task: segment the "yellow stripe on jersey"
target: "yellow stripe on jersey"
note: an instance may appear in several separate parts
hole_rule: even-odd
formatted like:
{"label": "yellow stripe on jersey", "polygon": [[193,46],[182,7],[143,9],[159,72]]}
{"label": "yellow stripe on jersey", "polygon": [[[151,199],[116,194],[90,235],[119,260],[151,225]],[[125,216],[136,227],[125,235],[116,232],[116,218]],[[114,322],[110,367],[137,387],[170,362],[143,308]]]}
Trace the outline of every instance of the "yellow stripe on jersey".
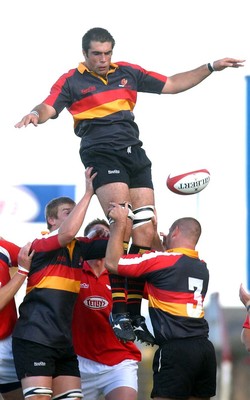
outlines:
{"label": "yellow stripe on jersey", "polygon": [[120,99],[114,101],[103,104],[101,104],[98,106],[77,114],[74,114],[73,117],[76,122],[79,120],[89,119],[100,118],[105,117],[114,113],[122,111],[132,111],[135,105],[134,102],[131,102],[127,100]]}
{"label": "yellow stripe on jersey", "polygon": [[142,295],[136,294],[128,294],[127,297],[129,299],[141,299],[142,297]]}
{"label": "yellow stripe on jersey", "polygon": [[149,307],[156,308],[154,309],[159,309],[172,315],[185,317],[202,318],[204,317],[204,312],[203,308],[198,305],[197,306],[191,303],[183,304],[168,302],[161,301],[149,295],[148,298],[149,303]]}
{"label": "yellow stripe on jersey", "polygon": [[114,293],[112,293],[112,297],[115,298],[119,298],[117,297],[121,298],[125,298],[125,293],[123,292],[117,292],[117,291]]}
{"label": "yellow stripe on jersey", "polygon": [[28,293],[33,289],[35,288],[40,289],[45,289],[43,288],[49,289],[64,290],[69,292],[78,293],[79,293],[80,289],[80,280],[78,281],[61,277],[55,276],[46,276],[36,285],[32,287],[32,286],[27,287],[26,293]]}

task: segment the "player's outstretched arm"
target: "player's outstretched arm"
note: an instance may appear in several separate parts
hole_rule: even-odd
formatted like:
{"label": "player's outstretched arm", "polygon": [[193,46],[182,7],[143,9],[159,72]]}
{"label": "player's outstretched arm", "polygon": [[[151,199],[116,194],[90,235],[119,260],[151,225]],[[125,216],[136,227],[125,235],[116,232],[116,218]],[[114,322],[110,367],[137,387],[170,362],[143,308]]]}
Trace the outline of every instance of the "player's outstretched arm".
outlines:
{"label": "player's outstretched arm", "polygon": [[205,79],[212,74],[213,71],[221,71],[227,68],[236,68],[243,67],[245,60],[232,58],[227,57],[216,61],[211,63],[205,64],[195,69],[188,71],[176,74],[169,77],[168,78],[163,88],[162,93],[165,94],[176,94],[187,90],[195,86],[200,83]]}
{"label": "player's outstretched arm", "polygon": [[117,274],[118,267],[118,263],[120,258],[123,254],[123,241],[126,229],[128,213],[129,211],[128,207],[128,203],[123,203],[126,205],[120,206],[122,205],[112,202],[111,201],[110,206],[108,213],[108,217],[113,221],[110,225],[110,234],[106,251],[105,264],[105,268],[112,273]]}
{"label": "player's outstretched arm", "polygon": [[56,116],[56,112],[54,108],[53,107],[43,103],[41,103],[41,104],[34,107],[29,114],[25,115],[19,122],[15,124],[15,128],[27,127],[30,124],[34,124],[32,125],[36,126],[45,122],[49,119],[54,117]]}
{"label": "player's outstretched arm", "polygon": [[92,197],[94,195],[93,182],[94,178],[96,177],[97,173],[92,174],[93,166],[85,169],[85,192],[83,196],[63,222],[60,227],[58,231],[58,239],[61,246],[64,247],[73,240],[75,236],[78,232],[82,225],[89,205]]}

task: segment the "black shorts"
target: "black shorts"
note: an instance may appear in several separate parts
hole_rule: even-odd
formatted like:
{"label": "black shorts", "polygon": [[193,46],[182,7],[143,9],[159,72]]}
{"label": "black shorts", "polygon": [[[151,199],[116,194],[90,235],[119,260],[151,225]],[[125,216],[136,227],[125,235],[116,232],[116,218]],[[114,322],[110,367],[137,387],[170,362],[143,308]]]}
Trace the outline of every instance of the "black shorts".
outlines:
{"label": "black shorts", "polygon": [[12,343],[14,359],[18,379],[22,379],[29,376],[50,376],[54,378],[58,376],[73,376],[80,377],[77,357],[75,354],[73,347],[65,348],[53,348],[34,342],[16,338],[12,338]]}
{"label": "black shorts", "polygon": [[181,339],[171,340],[167,342],[156,351],[153,362],[153,388],[151,394],[151,398],[158,397],[166,397],[178,399],[187,399],[190,397],[200,397],[209,398],[215,396],[216,392],[216,357],[213,344],[206,338],[189,338],[187,339]]}
{"label": "black shorts", "polygon": [[104,185],[110,183],[119,182],[123,182],[127,184],[129,188],[153,188],[151,166],[152,165],[145,152],[140,146],[133,146],[135,147],[130,147],[120,150],[101,149],[93,150],[95,149],[81,150],[80,153],[81,159],[85,167],[93,167],[93,171],[98,173],[93,182],[94,190],[95,190]]}

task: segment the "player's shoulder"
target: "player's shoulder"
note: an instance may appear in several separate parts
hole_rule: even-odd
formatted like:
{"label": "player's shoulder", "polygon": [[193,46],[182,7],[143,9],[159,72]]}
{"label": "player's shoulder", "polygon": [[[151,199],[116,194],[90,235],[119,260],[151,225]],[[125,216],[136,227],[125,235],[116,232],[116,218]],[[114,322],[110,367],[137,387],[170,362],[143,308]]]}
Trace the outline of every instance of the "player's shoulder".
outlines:
{"label": "player's shoulder", "polygon": [[124,61],[118,61],[113,64],[115,67],[115,65],[119,67],[120,68],[126,68],[130,69],[143,71],[144,70],[140,65]]}

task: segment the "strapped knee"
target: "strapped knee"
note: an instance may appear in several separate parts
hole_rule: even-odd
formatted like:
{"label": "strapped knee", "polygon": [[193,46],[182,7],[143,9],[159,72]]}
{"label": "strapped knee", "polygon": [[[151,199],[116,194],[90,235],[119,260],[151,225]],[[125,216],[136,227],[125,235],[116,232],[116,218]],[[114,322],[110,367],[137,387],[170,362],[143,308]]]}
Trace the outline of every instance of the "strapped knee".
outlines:
{"label": "strapped knee", "polygon": [[51,388],[45,387],[29,387],[23,390],[23,392],[24,398],[28,398],[28,397],[40,395],[43,396],[52,396],[52,392]]}
{"label": "strapped knee", "polygon": [[150,222],[154,215],[154,206],[152,205],[149,205],[141,207],[133,210],[134,217],[133,224],[133,229],[134,229],[140,226],[149,222]]}
{"label": "strapped knee", "polygon": [[52,398],[52,400],[67,400],[82,399],[83,397],[83,395],[81,389],[71,389]]}
{"label": "strapped knee", "polygon": [[[132,220],[133,222],[134,218],[134,214],[133,213],[131,204],[128,204],[128,218]],[[108,218],[109,224],[111,224],[115,221],[113,219],[107,216]],[[120,203],[120,204],[123,208],[125,205],[125,203]]]}

